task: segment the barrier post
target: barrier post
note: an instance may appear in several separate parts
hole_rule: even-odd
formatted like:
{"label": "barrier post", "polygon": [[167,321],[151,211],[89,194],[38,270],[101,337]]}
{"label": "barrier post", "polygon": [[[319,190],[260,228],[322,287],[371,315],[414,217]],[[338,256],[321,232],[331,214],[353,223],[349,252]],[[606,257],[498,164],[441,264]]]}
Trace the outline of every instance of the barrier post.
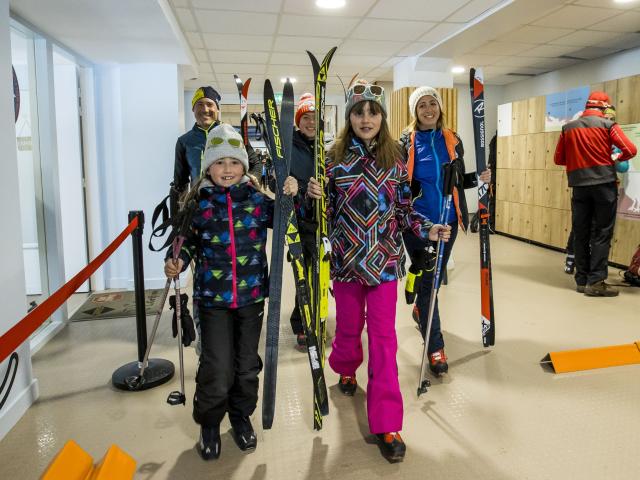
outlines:
{"label": "barrier post", "polygon": [[136,311],[136,323],[138,354],[138,361],[128,363],[116,370],[112,376],[112,383],[116,388],[124,390],[145,390],[165,383],[171,379],[176,371],[172,362],[162,359],[148,359],[143,376],[143,381],[138,383],[134,389],[128,380],[139,375],[147,348],[147,336],[144,279],[142,237],[144,222],[144,213],[140,211],[130,211],[128,216],[129,224],[137,215],[138,219],[138,227],[131,233],[133,250],[133,265]]}

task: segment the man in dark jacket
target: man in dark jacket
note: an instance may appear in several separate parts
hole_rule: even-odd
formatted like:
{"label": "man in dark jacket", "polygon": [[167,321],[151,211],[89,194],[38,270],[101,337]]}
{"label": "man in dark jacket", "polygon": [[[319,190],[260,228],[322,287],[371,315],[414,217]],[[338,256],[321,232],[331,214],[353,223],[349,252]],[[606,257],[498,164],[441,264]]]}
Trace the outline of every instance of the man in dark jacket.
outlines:
{"label": "man in dark jacket", "polygon": [[[315,117],[315,97],[309,93],[304,93],[299,100],[295,116],[295,124],[298,128],[293,131],[293,146],[290,173],[298,182],[300,198],[305,198],[309,178],[315,175],[314,147],[316,130]],[[316,253],[316,236],[317,224],[310,219],[310,212],[304,211],[304,205],[296,203],[296,213],[301,239],[305,261],[309,263]],[[297,298],[296,297],[295,306],[290,318],[292,329],[297,338],[297,347],[302,350],[306,347],[306,340]]]}
{"label": "man in dark jacket", "polygon": [[627,160],[635,156],[637,151],[634,145],[626,136],[618,124],[604,116],[603,111],[611,105],[608,95],[602,92],[591,92],[582,116],[564,125],[556,148],[554,160],[557,165],[566,165],[568,185],[573,188],[572,201],[572,225],[574,240],[577,291],[586,295],[610,297],[618,295],[618,291],[605,283],[608,273],[608,259],[615,222],[617,203],[617,193],[615,161],[612,157],[612,145],[618,148],[622,151],[617,161]]}
{"label": "man in dark jacket", "polygon": [[[189,185],[195,184],[201,174],[201,165],[207,134],[211,129],[220,124],[219,115],[220,117],[219,106],[221,98],[220,94],[211,86],[205,86],[197,89],[192,99],[192,109],[196,121],[191,130],[178,138],[175,150],[174,177],[174,187],[181,192]],[[247,150],[249,157],[250,173],[255,174],[256,163],[260,163],[258,156],[249,144]]]}

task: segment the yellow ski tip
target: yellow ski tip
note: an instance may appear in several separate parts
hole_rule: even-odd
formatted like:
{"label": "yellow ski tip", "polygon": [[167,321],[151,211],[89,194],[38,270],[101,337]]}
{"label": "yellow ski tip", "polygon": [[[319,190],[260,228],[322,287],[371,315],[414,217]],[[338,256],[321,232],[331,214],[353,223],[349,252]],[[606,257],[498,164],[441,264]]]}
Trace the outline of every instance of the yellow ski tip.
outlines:
{"label": "yellow ski tip", "polygon": [[550,365],[555,373],[562,373],[635,364],[640,364],[640,341],[629,344],[585,349],[556,352],[551,352],[544,357],[541,361],[542,364]]}

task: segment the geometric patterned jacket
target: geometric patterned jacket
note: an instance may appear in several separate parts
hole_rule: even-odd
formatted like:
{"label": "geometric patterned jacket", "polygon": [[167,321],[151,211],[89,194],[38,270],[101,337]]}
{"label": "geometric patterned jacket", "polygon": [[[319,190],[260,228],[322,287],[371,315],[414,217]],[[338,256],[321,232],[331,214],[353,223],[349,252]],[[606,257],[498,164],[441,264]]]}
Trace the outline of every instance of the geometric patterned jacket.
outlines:
{"label": "geometric patterned jacket", "polygon": [[411,208],[411,195],[406,166],[400,157],[388,171],[379,167],[370,153],[355,136],[345,157],[339,164],[329,158],[327,172],[329,188],[328,215],[332,248],[331,261],[331,276],[333,280],[343,282],[354,282],[370,286],[404,277],[404,252],[401,231],[410,230],[423,239],[427,239],[432,223]]}
{"label": "geometric patterned jacket", "polygon": [[[266,253],[267,228],[271,228],[273,223],[274,202],[248,182],[237,184],[227,188],[221,187],[205,180],[199,191],[197,208],[192,219],[191,230],[180,253],[180,257],[184,262],[184,270],[188,267],[191,259],[195,257],[194,290],[194,298],[201,307],[215,307],[238,308],[262,301],[268,296],[268,271]],[[169,250],[167,258],[172,256]]]}

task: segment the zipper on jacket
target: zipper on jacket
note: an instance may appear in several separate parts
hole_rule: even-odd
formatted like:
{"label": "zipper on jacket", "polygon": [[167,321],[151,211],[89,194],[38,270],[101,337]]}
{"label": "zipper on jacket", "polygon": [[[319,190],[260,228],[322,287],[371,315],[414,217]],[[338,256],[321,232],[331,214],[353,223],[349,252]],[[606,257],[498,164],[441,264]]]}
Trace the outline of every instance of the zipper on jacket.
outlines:
{"label": "zipper on jacket", "polygon": [[229,226],[230,240],[231,252],[232,260],[231,258],[232,270],[232,299],[231,308],[237,308],[237,279],[236,260],[235,237],[233,221],[232,208],[232,201],[230,191],[226,191],[227,202],[227,206]]}

